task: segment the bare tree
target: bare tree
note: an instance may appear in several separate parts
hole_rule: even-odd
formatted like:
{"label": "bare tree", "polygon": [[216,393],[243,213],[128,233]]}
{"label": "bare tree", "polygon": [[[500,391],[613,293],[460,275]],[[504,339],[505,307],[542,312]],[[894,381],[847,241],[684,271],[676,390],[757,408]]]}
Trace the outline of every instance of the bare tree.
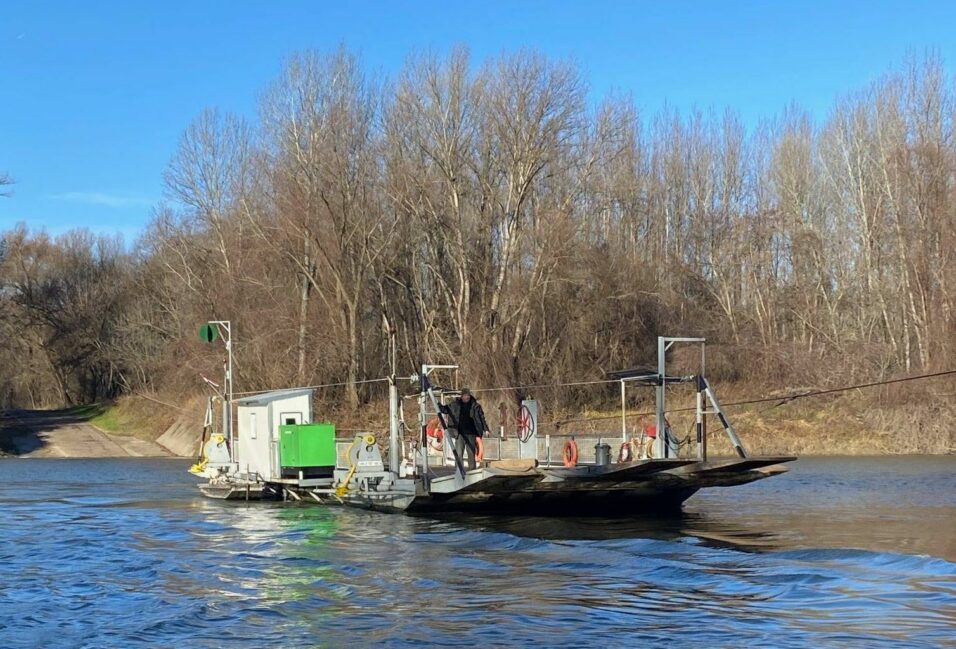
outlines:
{"label": "bare tree", "polygon": [[300,311],[303,323],[308,310],[309,291],[314,290],[325,306],[338,315],[338,324],[346,336],[345,357],[348,401],[354,406],[358,404],[358,380],[363,361],[362,310],[368,297],[370,274],[392,235],[385,223],[377,180],[380,168],[377,162],[376,124],[378,119],[378,102],[375,87],[365,78],[357,58],[342,50],[326,58],[310,52],[293,58],[267,97],[263,110],[271,142],[276,208],[275,228],[261,230],[269,242],[278,237],[281,252],[296,265],[301,275]]}
{"label": "bare tree", "polygon": [[[651,359],[654,335],[676,331],[704,335],[725,349],[727,375],[761,383],[810,383],[951,364],[956,352],[956,245],[956,89],[941,63],[931,55],[841,100],[821,123],[794,106],[749,131],[733,111],[662,111],[645,117],[627,96],[586,98],[586,85],[576,66],[525,51],[476,62],[461,48],[411,57],[393,82],[369,70],[348,50],[294,55],[264,95],[258,117],[244,120],[207,109],[187,128],[164,176],[168,202],[158,206],[145,235],[131,249],[81,232],[58,238],[20,228],[3,234],[0,250],[0,335],[15,342],[0,351],[0,403],[54,404],[137,390],[193,391],[198,372],[212,377],[221,367],[221,350],[196,340],[195,325],[216,316],[238,323],[237,378],[244,388],[345,382],[321,394],[354,407],[379,395],[362,381],[389,371],[388,334],[398,334],[401,362],[410,368],[424,359],[456,361],[474,383],[513,385],[601,375],[601,370]],[[561,406],[585,396],[573,389],[560,393]]]}

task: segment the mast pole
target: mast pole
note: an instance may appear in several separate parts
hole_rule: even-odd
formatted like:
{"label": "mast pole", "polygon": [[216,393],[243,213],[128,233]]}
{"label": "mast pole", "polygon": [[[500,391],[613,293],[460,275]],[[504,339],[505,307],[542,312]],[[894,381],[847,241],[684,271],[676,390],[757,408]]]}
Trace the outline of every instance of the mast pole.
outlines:
{"label": "mast pole", "polygon": [[389,404],[390,426],[389,451],[389,470],[397,475],[399,471],[400,457],[400,441],[399,402],[398,387],[396,381],[396,357],[395,332],[390,330],[389,335],[391,350],[391,363],[389,381]]}

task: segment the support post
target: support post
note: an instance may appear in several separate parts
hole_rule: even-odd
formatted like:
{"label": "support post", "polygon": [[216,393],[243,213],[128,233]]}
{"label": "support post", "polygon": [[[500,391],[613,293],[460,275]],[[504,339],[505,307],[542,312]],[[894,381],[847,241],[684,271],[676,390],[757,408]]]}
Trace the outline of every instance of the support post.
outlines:
{"label": "support post", "polygon": [[236,446],[232,437],[229,416],[231,408],[231,403],[228,394],[228,371],[226,362],[223,363],[224,383],[224,387],[222,405],[222,432],[224,436],[228,441],[228,445],[231,457],[231,461],[237,461],[237,451]]}
{"label": "support post", "polygon": [[400,457],[400,444],[399,403],[398,387],[396,383],[396,378],[394,372],[389,378],[389,398],[390,420],[389,457],[389,470],[396,475],[398,475],[401,458]]}
{"label": "support post", "polygon": [[427,489],[428,474],[427,419],[427,404],[424,390],[426,366],[421,365],[419,404],[419,430],[420,434],[419,447],[418,451],[422,458],[421,465],[421,475]]}
{"label": "support post", "polygon": [[207,325],[214,325],[220,330],[228,356],[224,364],[223,405],[223,435],[227,439],[232,462],[238,462],[237,449],[237,440],[234,429],[232,415],[233,389],[233,354],[231,321],[210,321]]}
{"label": "support post", "polygon": [[746,458],[747,454],[742,444],[733,427],[725,415],[715,395],[706,380],[702,378],[705,393],[713,407],[721,423],[732,443],[738,456],[742,458]]}
{"label": "support post", "polygon": [[401,461],[400,416],[400,402],[396,377],[397,365],[395,335],[394,331],[389,331],[390,347],[390,358],[389,395],[389,434],[389,470],[397,477]]}
{"label": "support post", "polygon": [[626,386],[625,382],[622,378],[620,381],[621,409],[622,443],[627,443],[626,411]]}
{"label": "support post", "polygon": [[702,461],[706,461],[707,457],[707,413],[706,402],[703,395],[703,388],[705,385],[704,378],[706,374],[706,345],[703,339],[700,343],[700,366],[697,383],[698,389],[698,400],[700,404],[701,416],[701,427],[699,445],[700,449],[699,453],[699,457]]}
{"label": "support post", "polygon": [[[448,431],[449,427],[441,410],[441,405],[435,395],[426,375],[422,374],[422,386],[429,398],[434,408],[443,432],[443,448],[446,447],[450,450],[456,467],[456,474],[460,480],[464,480],[465,469],[462,460],[459,456],[450,435]],[[426,450],[426,464],[427,462],[427,448]]]}
{"label": "support post", "polygon": [[423,363],[419,377],[420,383],[419,407],[421,431],[423,462],[423,478],[427,487],[428,475],[427,435],[426,424],[426,398],[430,400],[434,408],[443,432],[443,449],[448,448],[451,452],[456,468],[456,477],[459,484],[464,484],[465,470],[464,465],[456,450],[452,439],[448,432],[449,427],[442,412],[441,406],[427,375],[434,369],[453,369],[457,370],[457,366],[439,365],[430,366]]}
{"label": "support post", "polygon": [[656,420],[657,436],[655,440],[655,456],[658,458],[666,458],[667,454],[666,433],[665,404],[666,372],[665,354],[666,356],[665,337],[658,336],[658,383],[656,389]]}
{"label": "support post", "polygon": [[233,444],[237,444],[237,437],[234,429],[232,407],[234,396],[233,365],[233,354],[231,322],[227,321],[224,323],[227,333],[226,347],[227,351],[227,361],[228,365],[227,370],[228,386],[227,384],[228,404],[228,432]]}
{"label": "support post", "polygon": [[696,437],[697,457],[699,461],[706,461],[706,453],[704,433],[704,392],[703,375],[698,374],[695,379],[696,389]]}

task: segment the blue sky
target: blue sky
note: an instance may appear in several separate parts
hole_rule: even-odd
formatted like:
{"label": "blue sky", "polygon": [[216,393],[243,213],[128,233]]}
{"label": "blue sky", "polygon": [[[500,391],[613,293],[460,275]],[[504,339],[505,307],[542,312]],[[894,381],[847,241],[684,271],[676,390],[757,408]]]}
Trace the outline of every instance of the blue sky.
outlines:
{"label": "blue sky", "polygon": [[653,112],[666,102],[680,109],[734,107],[750,125],[796,101],[822,120],[836,97],[861,88],[911,55],[935,48],[952,71],[956,65],[956,2],[734,2],[705,4],[701,2],[323,2],[315,1],[207,2],[55,2],[8,0],[0,5],[0,169],[15,177],[14,197],[0,200],[0,231],[22,221],[55,234],[77,226],[134,239],[163,195],[161,175],[183,129],[206,106],[254,116],[258,96],[291,52],[304,48],[331,49],[343,44],[361,53],[369,68],[394,73],[410,52],[423,49],[444,50],[459,42],[468,45],[477,59],[520,47],[533,47],[555,57],[571,57],[581,65],[596,97],[612,89],[632,94],[644,112]]}

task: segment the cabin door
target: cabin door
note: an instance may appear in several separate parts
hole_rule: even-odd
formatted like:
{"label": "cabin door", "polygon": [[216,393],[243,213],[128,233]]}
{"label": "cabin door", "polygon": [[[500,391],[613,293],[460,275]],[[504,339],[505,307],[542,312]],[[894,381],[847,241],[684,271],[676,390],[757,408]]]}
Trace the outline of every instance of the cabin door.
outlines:
{"label": "cabin door", "polygon": [[282,475],[282,470],[280,456],[280,433],[279,426],[286,425],[301,424],[303,417],[301,412],[281,412],[278,420],[278,424],[273,431],[272,436],[273,475],[278,477]]}

